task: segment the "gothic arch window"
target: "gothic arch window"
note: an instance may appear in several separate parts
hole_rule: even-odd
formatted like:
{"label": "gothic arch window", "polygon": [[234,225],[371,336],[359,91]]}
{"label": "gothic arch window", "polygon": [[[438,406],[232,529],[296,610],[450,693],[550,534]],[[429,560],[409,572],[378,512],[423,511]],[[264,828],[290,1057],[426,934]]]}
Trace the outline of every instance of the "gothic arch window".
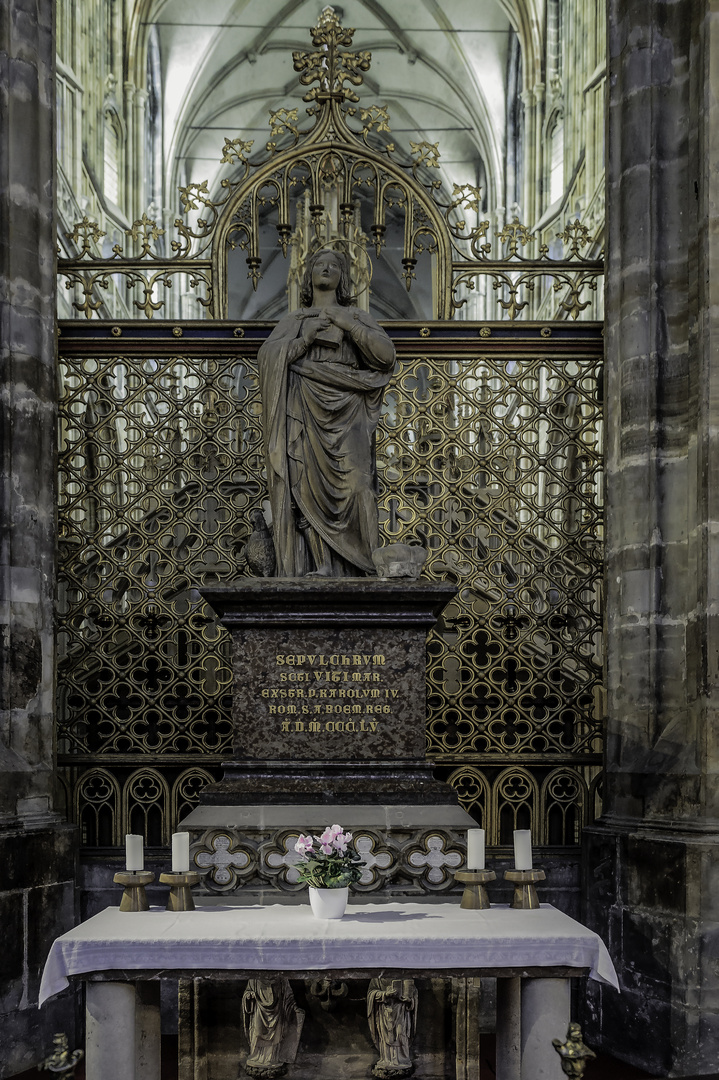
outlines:
{"label": "gothic arch window", "polygon": [[106,199],[116,206],[120,206],[122,195],[121,173],[122,163],[122,121],[114,108],[107,107],[105,111],[104,136],[104,164],[103,191]]}
{"label": "gothic arch window", "polygon": [[109,770],[101,768],[94,768],[85,773],[76,788],[74,820],[80,825],[82,843],[84,847],[108,847],[120,845],[121,824],[119,811],[120,795],[118,782]]}
{"label": "gothic arch window", "polygon": [[548,123],[547,128],[548,137],[547,172],[546,188],[547,192],[547,206],[551,206],[563,196],[564,192],[564,121],[562,112],[555,112]]}
{"label": "gothic arch window", "polygon": [[506,128],[505,205],[508,209],[521,202],[522,192],[523,157],[523,130],[524,126],[523,107],[521,95],[523,76],[522,56],[519,38],[514,30],[510,30],[509,44],[507,58],[506,91]]}
{"label": "gothic arch window", "polygon": [[157,28],[153,27],[148,40],[146,78],[147,101],[146,114],[145,157],[146,161],[145,178],[145,201],[148,207],[153,207],[153,216],[163,204],[162,185],[162,139],[161,58]]}

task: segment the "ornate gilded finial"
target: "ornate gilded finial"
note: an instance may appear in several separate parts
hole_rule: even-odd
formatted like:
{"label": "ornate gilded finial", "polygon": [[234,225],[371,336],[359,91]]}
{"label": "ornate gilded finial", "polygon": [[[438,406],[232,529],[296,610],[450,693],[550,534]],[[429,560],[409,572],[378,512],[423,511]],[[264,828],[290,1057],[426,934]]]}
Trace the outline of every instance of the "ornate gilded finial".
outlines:
{"label": "ornate gilded finial", "polygon": [[566,1076],[578,1080],[583,1077],[587,1060],[597,1057],[595,1053],[583,1043],[581,1027],[578,1023],[574,1022],[569,1024],[565,1043],[556,1038],[551,1041],[555,1049],[560,1056],[562,1070]]}
{"label": "ornate gilded finial", "polygon": [[82,245],[81,249],[78,253],[78,258],[91,254],[91,247],[93,243],[96,244],[106,233],[99,228],[99,224],[95,221],[89,219],[86,214],[81,221],[74,224],[73,231],[65,233],[66,238],[71,241]]}
{"label": "ornate gilded finial", "polygon": [[84,1051],[80,1049],[70,1052],[68,1038],[66,1034],[60,1032],[53,1035],[53,1052],[40,1064],[39,1069],[49,1071],[55,1075],[70,1080],[74,1077],[76,1066],[84,1055]]}
{"label": "ornate gilded finial", "polygon": [[332,7],[328,6],[322,11],[317,26],[311,30],[313,44],[320,50],[316,52],[293,52],[294,69],[300,73],[300,83],[305,86],[318,81],[319,87],[313,87],[303,96],[305,101],[321,101],[329,98],[339,101],[356,102],[360,100],[351,87],[343,86],[346,81],[357,87],[363,83],[362,72],[369,70],[371,59],[370,52],[346,52],[338,50],[351,46],[355,29],[342,27],[338,15]]}

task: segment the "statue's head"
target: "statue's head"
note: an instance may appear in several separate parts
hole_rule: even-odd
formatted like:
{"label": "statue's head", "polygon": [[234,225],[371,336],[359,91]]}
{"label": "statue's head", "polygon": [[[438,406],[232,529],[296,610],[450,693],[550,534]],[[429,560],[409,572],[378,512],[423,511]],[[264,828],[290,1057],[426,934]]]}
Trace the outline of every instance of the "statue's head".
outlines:
{"label": "statue's head", "polygon": [[303,277],[300,294],[300,302],[303,307],[311,307],[313,302],[313,286],[312,282],[314,265],[320,257],[333,257],[337,263],[340,271],[340,278],[336,293],[337,303],[342,306],[350,306],[356,299],[352,292],[348,258],[343,251],[325,248],[321,248],[309,255]]}

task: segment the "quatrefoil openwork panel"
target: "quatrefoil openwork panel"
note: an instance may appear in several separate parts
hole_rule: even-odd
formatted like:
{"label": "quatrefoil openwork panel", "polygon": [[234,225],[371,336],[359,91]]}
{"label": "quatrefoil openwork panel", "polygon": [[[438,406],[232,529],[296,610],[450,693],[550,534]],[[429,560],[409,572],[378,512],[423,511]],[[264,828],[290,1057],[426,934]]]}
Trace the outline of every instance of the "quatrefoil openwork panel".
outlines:
{"label": "quatrefoil openwork panel", "polygon": [[209,839],[208,843],[193,847],[193,859],[195,866],[201,870],[209,871],[205,879],[206,886],[214,891],[229,892],[237,886],[240,874],[250,868],[252,860],[250,854],[244,849],[233,845],[233,838],[225,833],[216,833]]}
{"label": "quatrefoil openwork panel", "polygon": [[422,839],[420,845],[410,850],[407,856],[408,865],[418,871],[425,880],[426,884],[431,887],[450,887],[454,880],[451,871],[459,868],[463,861],[463,854],[458,850],[453,848],[451,839],[447,836],[439,833],[428,833]]}

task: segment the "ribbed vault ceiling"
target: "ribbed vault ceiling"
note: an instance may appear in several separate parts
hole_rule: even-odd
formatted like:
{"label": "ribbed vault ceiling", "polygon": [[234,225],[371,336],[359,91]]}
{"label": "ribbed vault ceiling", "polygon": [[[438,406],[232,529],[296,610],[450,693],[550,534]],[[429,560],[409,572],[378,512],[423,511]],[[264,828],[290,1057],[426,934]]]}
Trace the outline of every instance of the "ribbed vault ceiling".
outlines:
{"label": "ribbed vault ceiling", "polygon": [[[393,139],[399,151],[413,141],[439,142],[444,184],[482,183],[485,206],[496,207],[502,202],[506,101],[506,63],[511,27],[507,0],[387,0],[349,0],[335,7],[345,26],[355,27],[354,47],[372,52],[372,66],[360,91],[362,103],[388,105]],[[268,137],[268,113],[280,107],[298,107],[302,117],[306,107],[292,62],[292,51],[312,49],[308,28],[314,26],[324,5],[316,0],[217,0],[200,5],[195,0],[164,0],[148,5],[144,28],[157,27],[163,74],[163,131],[166,192],[176,191],[178,184],[208,180],[212,191],[220,178],[218,160],[225,135],[255,140],[254,150],[262,149]]]}

